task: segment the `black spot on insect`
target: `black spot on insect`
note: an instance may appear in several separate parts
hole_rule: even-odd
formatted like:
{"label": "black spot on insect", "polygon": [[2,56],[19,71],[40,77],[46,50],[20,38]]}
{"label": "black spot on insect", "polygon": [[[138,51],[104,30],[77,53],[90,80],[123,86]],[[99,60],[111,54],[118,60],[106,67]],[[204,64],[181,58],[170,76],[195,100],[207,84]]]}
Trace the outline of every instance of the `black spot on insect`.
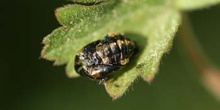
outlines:
{"label": "black spot on insect", "polygon": [[83,76],[84,76],[88,77],[92,79],[103,80],[108,78],[111,73],[118,70],[123,66],[129,63],[129,61],[131,57],[136,49],[135,43],[129,39],[125,38],[124,35],[120,34],[114,34],[112,33],[105,36],[104,39],[95,41],[89,44],[84,47],[79,51],[76,53],[75,62],[75,68],[76,72]]}

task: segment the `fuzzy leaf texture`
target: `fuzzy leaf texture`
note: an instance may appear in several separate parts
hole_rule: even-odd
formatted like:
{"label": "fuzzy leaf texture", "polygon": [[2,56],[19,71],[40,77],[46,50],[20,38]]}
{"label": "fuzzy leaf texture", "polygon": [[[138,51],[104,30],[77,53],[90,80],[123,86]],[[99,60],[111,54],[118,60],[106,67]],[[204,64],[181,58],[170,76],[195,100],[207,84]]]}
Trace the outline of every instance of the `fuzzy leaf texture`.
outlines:
{"label": "fuzzy leaf texture", "polygon": [[[131,59],[130,63],[119,71],[110,79],[104,82],[105,87],[110,96],[115,99],[123,95],[131,84],[140,76],[148,82],[152,81],[159,68],[160,61],[164,53],[168,52],[171,48],[173,39],[181,20],[181,9],[188,9],[186,6],[180,5],[181,0],[107,0],[103,1],[99,0],[75,0],[79,4],[70,4],[57,9],[55,13],[58,21],[62,26],[56,29],[50,34],[44,38],[43,42],[45,45],[42,51],[42,57],[48,60],[55,61],[55,65],[67,64],[66,69],[67,75],[70,77],[77,77],[78,75],[74,69],[74,60],[76,52],[90,42],[103,38],[108,32],[120,33],[124,33],[125,36],[137,43],[139,52],[135,57]],[[192,2],[190,6],[194,6]]]}

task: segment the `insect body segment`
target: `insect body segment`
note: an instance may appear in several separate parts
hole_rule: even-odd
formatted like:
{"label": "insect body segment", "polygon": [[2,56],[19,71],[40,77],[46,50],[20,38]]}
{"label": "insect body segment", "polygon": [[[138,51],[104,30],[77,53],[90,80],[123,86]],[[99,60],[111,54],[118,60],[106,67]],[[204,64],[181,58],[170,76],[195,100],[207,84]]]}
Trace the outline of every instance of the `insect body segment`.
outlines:
{"label": "insect body segment", "polygon": [[124,38],[124,36],[120,34],[116,35],[117,34],[107,34],[103,40],[98,40],[87,45],[76,54],[75,61],[75,68],[76,72],[83,76],[90,77],[88,78],[95,79],[103,79],[107,78],[110,74],[111,73],[120,69],[120,68],[128,63],[130,58],[133,54],[135,47],[136,49],[134,42],[126,38]]}

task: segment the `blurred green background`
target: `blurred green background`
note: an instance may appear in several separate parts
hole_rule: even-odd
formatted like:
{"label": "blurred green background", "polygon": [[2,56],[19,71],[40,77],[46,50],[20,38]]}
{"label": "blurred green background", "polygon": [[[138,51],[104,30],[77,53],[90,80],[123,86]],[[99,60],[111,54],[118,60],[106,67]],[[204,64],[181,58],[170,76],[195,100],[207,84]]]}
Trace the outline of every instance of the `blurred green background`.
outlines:
{"label": "blurred green background", "polygon": [[[42,39],[54,29],[58,27],[59,25],[54,16],[54,11],[56,8],[64,5],[67,0],[24,0],[12,1],[1,1],[0,12],[1,12],[0,23],[1,38],[0,47],[0,70],[1,76],[0,89],[0,97],[1,101],[0,110],[82,110],[80,109],[89,110],[144,110],[142,109],[151,110],[220,110],[220,102],[215,99],[203,86],[200,81],[200,79],[182,51],[178,35],[175,39],[173,47],[170,53],[165,55],[161,63],[160,70],[155,79],[150,85],[141,79],[137,80],[125,95],[116,101],[112,101],[106,92],[104,86],[84,78],[70,79],[66,77],[64,66],[54,67],[51,62],[45,60],[40,58],[40,53],[43,46],[41,43]],[[220,5],[196,11],[189,12],[191,22],[204,50],[213,62],[215,64],[220,68],[220,43]]]}

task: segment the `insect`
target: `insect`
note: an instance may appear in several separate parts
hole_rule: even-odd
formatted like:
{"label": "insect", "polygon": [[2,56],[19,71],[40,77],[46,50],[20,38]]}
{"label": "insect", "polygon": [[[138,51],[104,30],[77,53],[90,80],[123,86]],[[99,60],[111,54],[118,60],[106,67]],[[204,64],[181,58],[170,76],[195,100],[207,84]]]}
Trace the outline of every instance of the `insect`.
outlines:
{"label": "insect", "polygon": [[87,45],[77,52],[75,58],[75,69],[77,73],[83,76],[89,77],[89,78],[97,80],[103,80],[108,78],[111,73],[113,73],[118,70],[123,66],[129,63],[129,60],[134,53],[134,51],[136,48],[135,43],[129,39],[125,38],[124,35],[120,34],[109,33],[103,38],[105,39],[95,41]]}

